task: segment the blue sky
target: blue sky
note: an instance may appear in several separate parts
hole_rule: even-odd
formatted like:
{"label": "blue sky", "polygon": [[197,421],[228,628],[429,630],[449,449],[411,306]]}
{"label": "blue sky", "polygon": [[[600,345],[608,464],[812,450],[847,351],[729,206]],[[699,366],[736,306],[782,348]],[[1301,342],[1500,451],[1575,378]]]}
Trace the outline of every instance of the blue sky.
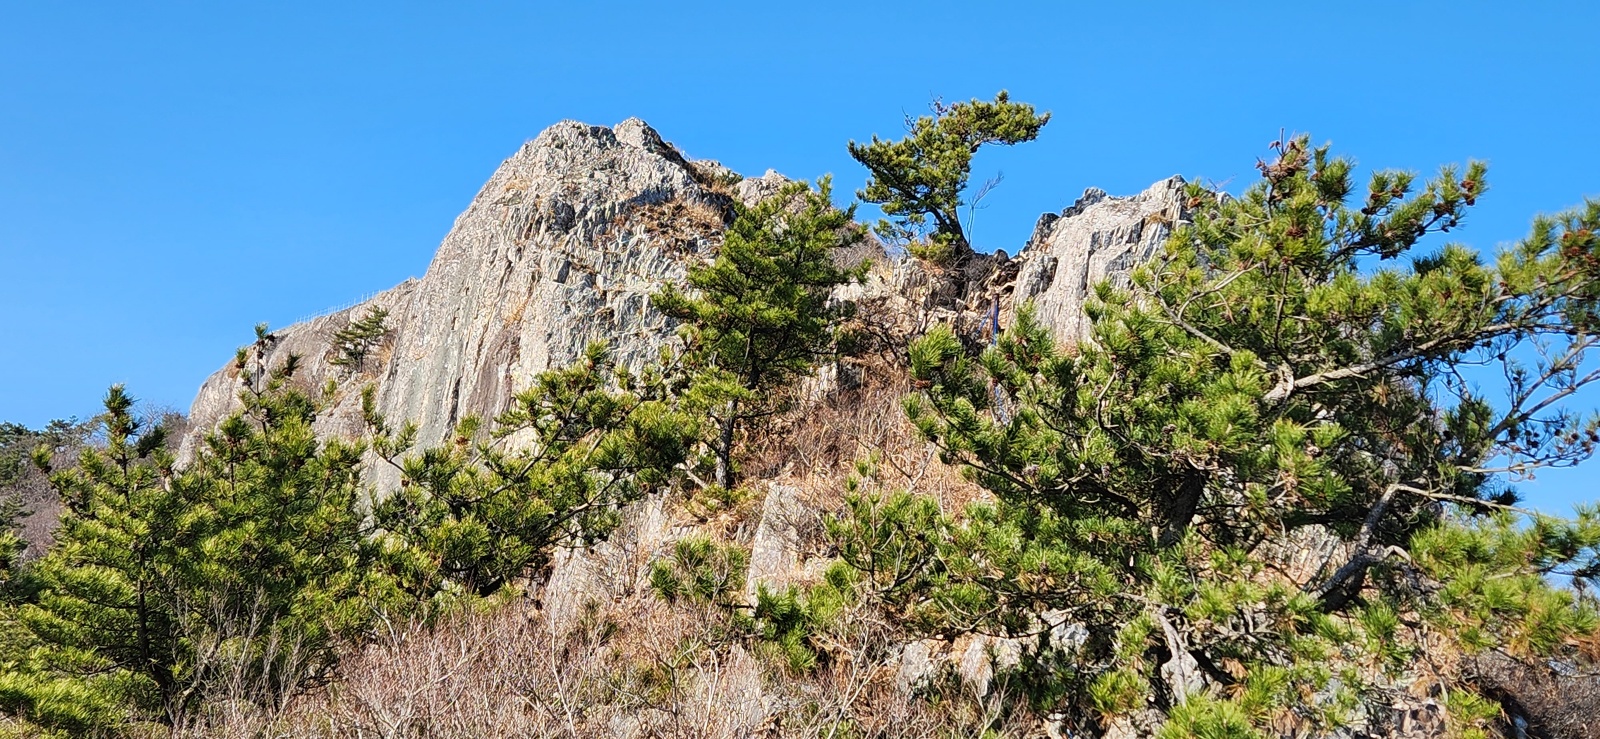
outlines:
{"label": "blue sky", "polygon": [[[1236,191],[1251,181],[1254,161],[1281,130],[1308,132],[1368,166],[1422,170],[1475,157],[1489,161],[1491,189],[1457,237],[1485,250],[1521,236],[1534,213],[1560,210],[1600,193],[1600,58],[1592,51],[1600,10],[1587,3],[1256,3],[767,3],[709,4],[645,3],[82,3],[14,1],[0,7],[0,420],[39,425],[53,417],[92,414],[107,385],[121,381],[146,400],[185,410],[204,377],[227,361],[260,320],[277,326],[423,273],[440,238],[498,163],[549,124],[566,117],[607,125],[637,114],[694,157],[714,158],[750,175],[772,168],[800,178],[834,172],[840,193],[860,186],[864,174],[845,154],[845,141],[898,133],[904,113],[923,113],[930,98],[988,97],[1001,88],[1056,114],[1038,142],[979,156],[974,178],[1006,174],[975,224],[978,245],[1016,253],[1040,212],[1060,210],[1090,185],[1127,195],[1171,174],[1210,178]],[[1541,504],[1593,498],[1583,471],[1524,487]]]}

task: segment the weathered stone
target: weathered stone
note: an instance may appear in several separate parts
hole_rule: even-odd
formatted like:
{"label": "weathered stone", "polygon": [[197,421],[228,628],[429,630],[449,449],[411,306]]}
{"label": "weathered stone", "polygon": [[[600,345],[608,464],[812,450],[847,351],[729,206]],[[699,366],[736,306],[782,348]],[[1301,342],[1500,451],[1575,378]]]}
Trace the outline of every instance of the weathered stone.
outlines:
{"label": "weathered stone", "polygon": [[1170,657],[1168,661],[1160,666],[1160,673],[1164,682],[1172,691],[1174,700],[1178,703],[1184,703],[1189,695],[1200,693],[1206,689],[1206,681],[1198,662],[1190,653],[1183,637],[1167,617],[1158,610],[1151,613],[1162,629]]}
{"label": "weathered stone", "polygon": [[719,729],[717,736],[752,736],[769,722],[769,702],[764,690],[762,666],[743,648],[735,643],[713,669],[700,672],[691,691],[696,699],[691,703],[707,715],[697,717],[700,725]]}
{"label": "weathered stone", "polygon": [[644,727],[638,717],[634,715],[620,713],[611,717],[608,723],[608,733],[614,739],[640,739],[646,735]]}
{"label": "weathered stone", "polygon": [[1286,535],[1268,539],[1258,546],[1253,554],[1257,559],[1277,563],[1282,574],[1295,584],[1303,586],[1319,578],[1325,578],[1342,565],[1353,555],[1353,544],[1323,525],[1309,525],[1290,530]]}
{"label": "weathered stone", "polygon": [[1110,721],[1103,735],[1104,739],[1146,739],[1155,735],[1164,722],[1164,717],[1160,712],[1153,709],[1138,709],[1130,713],[1117,716]]}
{"label": "weathered stone", "polygon": [[[274,332],[279,339],[268,360],[275,364],[292,350],[310,361],[301,373],[310,387],[319,387],[328,377],[339,378],[346,398],[330,417],[342,432],[359,416],[359,386],[371,381],[377,385],[378,410],[391,419],[416,421],[421,445],[437,444],[467,415],[494,418],[541,370],[573,362],[591,340],[608,342],[620,362],[636,366],[654,358],[658,347],[671,336],[671,322],[652,308],[648,297],[666,281],[682,279],[686,258],[714,247],[720,233],[684,241],[656,236],[650,225],[629,217],[643,206],[677,199],[704,201],[712,196],[695,182],[686,162],[643,122],[633,118],[611,129],[568,121],[554,125],[502,164],[448,233],[425,275],[345,311]],[[381,357],[363,376],[348,379],[329,365],[331,333],[362,314],[370,304],[387,307],[392,334]],[[190,412],[196,429],[207,429],[236,408],[238,384],[225,370],[208,379]],[[373,468],[380,492],[398,484],[394,472],[381,464]]]}
{"label": "weathered stone", "polygon": [[799,503],[799,489],[789,486],[772,484],[764,501],[761,517],[751,543],[746,595],[749,602],[754,603],[758,586],[764,583],[770,591],[779,592],[794,581],[805,553],[801,549],[801,534],[802,518],[811,514]]}
{"label": "weathered stone", "polygon": [[640,591],[647,586],[649,566],[654,560],[666,555],[681,533],[671,527],[664,496],[657,495],[638,502],[624,510],[622,523],[606,540],[588,548],[560,548],[554,557],[549,577],[541,591],[545,612],[554,633],[564,633],[577,625],[588,603],[606,603]]}
{"label": "weathered stone", "polygon": [[789,183],[790,179],[775,171],[770,169],[760,177],[746,178],[736,186],[735,191],[737,197],[744,205],[751,206],[776,194],[785,185]]}
{"label": "weathered stone", "polygon": [[[1001,671],[1016,667],[1026,653],[1038,654],[1041,649],[1062,655],[1074,654],[1087,638],[1087,631],[1082,624],[1070,621],[1064,613],[1052,611],[1040,614],[1035,620],[1036,635],[1010,638],[996,636],[972,635],[966,640],[957,668],[958,676],[980,697],[989,694],[994,677]],[[958,641],[954,646],[959,648],[963,643]]]}
{"label": "weathered stone", "polygon": [[905,645],[899,654],[896,675],[896,688],[903,694],[908,695],[925,686],[938,672],[937,658],[942,643],[931,640],[918,640]]}
{"label": "weathered stone", "polygon": [[975,694],[981,697],[989,694],[992,681],[999,671],[1012,668],[1019,664],[1026,645],[1023,640],[979,635],[973,635],[962,655],[957,671],[963,682],[971,688]]}
{"label": "weathered stone", "polygon": [[1132,269],[1155,254],[1173,228],[1187,216],[1183,207],[1184,180],[1175,176],[1155,184],[1133,197],[1110,197],[1102,190],[1092,187],[1058,216],[1048,214],[1040,219],[1032,239],[1019,256],[1020,266],[1011,298],[1013,307],[1032,299],[1041,322],[1055,332],[1058,339],[1067,340],[1086,337],[1088,325],[1082,309],[1097,283],[1106,278],[1125,284]]}
{"label": "weathered stone", "polygon": [[1042,626],[1048,627],[1047,637],[1043,646],[1049,649],[1062,653],[1074,653],[1081,648],[1088,638],[1088,632],[1084,624],[1072,620],[1067,612],[1050,610],[1042,612],[1038,617]]}

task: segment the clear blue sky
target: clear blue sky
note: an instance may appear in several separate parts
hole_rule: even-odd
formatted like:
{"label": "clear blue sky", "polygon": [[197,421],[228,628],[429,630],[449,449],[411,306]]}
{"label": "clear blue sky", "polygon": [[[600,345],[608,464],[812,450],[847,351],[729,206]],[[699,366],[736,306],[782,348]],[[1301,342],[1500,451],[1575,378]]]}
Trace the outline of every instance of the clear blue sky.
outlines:
{"label": "clear blue sky", "polygon": [[[37,426],[54,417],[92,414],[107,385],[124,381],[136,396],[185,410],[203,378],[226,362],[258,321],[279,325],[422,273],[441,237],[502,158],[563,117],[607,125],[639,115],[693,156],[715,158],[749,175],[773,168],[800,178],[833,172],[842,193],[864,179],[844,150],[846,140],[899,132],[903,114],[923,112],[930,97],[989,97],[1001,87],[1056,114],[1037,143],[978,157],[976,176],[1007,176],[977,220],[979,245],[1016,253],[1040,212],[1060,210],[1089,185],[1126,195],[1173,173],[1244,186],[1280,129],[1309,132],[1369,166],[1424,170],[1474,157],[1491,162],[1491,189],[1458,237],[1483,249],[1520,237],[1533,213],[1559,210],[1600,194],[1600,58],[1594,51],[1600,12],[1590,3],[840,3],[486,3],[72,3],[17,0],[0,5],[0,418]],[[1597,498],[1577,472],[1527,489],[1543,502]]]}

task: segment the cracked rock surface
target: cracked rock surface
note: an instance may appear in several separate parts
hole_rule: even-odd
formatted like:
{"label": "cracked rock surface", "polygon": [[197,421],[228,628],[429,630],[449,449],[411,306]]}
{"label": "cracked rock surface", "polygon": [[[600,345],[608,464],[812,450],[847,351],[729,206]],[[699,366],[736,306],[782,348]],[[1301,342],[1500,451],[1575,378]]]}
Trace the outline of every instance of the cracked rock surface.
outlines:
{"label": "cracked rock surface", "polygon": [[[690,260],[711,258],[720,244],[722,224],[713,215],[731,196],[749,202],[773,193],[787,180],[773,171],[719,188],[708,179],[737,177],[714,161],[690,162],[641,120],[631,118],[610,128],[564,120],[544,131],[500,165],[448,233],[423,277],[410,280],[353,307],[274,331],[267,364],[276,367],[290,352],[302,356],[301,382],[313,390],[335,380],[334,407],[318,417],[319,432],[353,436],[361,431],[360,387],[375,384],[378,411],[393,421],[409,420],[419,424],[419,445],[438,444],[468,414],[491,420],[541,371],[575,361],[589,341],[605,341],[620,363],[635,367],[649,361],[673,334],[674,323],[651,307],[649,298],[664,282],[682,280]],[[856,299],[885,305],[903,318],[908,335],[942,319],[975,338],[986,330],[997,302],[1003,326],[1021,301],[1033,300],[1043,321],[1063,339],[1084,334],[1081,306],[1089,288],[1102,277],[1117,278],[1151,255],[1181,217],[1182,180],[1174,176],[1133,197],[1117,198],[1093,189],[1060,213],[1042,216],[1034,237],[1016,258],[979,254],[962,274],[934,274],[911,259],[884,259],[880,247],[851,252],[880,255],[881,266],[866,284],[841,288]],[[391,335],[353,376],[334,364],[333,334],[376,306],[387,310]],[[183,446],[187,458],[200,434],[239,408],[240,373],[229,365],[206,380],[190,409],[193,431]],[[374,465],[372,478],[380,494],[399,482],[385,465]]]}

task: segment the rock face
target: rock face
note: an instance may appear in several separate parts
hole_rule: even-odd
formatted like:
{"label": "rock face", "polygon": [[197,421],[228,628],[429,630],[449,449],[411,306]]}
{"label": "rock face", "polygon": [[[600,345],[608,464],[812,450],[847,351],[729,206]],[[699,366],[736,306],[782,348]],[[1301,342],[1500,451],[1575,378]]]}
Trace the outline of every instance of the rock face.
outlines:
{"label": "rock face", "polygon": [[[650,306],[650,295],[667,282],[682,279],[691,260],[710,258],[719,247],[730,200],[752,203],[777,191],[788,180],[774,172],[743,179],[712,161],[690,162],[636,118],[608,128],[568,121],[554,125],[502,163],[446,236],[426,273],[350,308],[273,332],[265,363],[276,367],[291,353],[303,358],[299,381],[312,390],[331,386],[330,406],[316,421],[322,435],[354,436],[362,432],[361,388],[375,385],[377,410],[391,420],[416,422],[421,446],[437,445],[468,414],[491,420],[543,370],[571,363],[591,340],[608,343],[619,362],[635,367],[654,358],[675,327]],[[1183,181],[1174,176],[1133,197],[1116,198],[1093,188],[1060,213],[1042,216],[1031,240],[1017,257],[977,254],[955,269],[935,269],[910,259],[889,259],[875,242],[840,251],[838,260],[856,263],[865,255],[879,262],[866,283],[842,287],[836,297],[857,301],[903,339],[944,321],[973,342],[985,341],[993,324],[1006,325],[1025,301],[1033,301],[1041,321],[1065,341],[1086,336],[1083,302],[1100,279],[1119,279],[1154,252],[1181,219]],[[590,602],[610,602],[647,586],[648,566],[691,530],[675,521],[668,501],[657,495],[632,506],[608,541],[587,549],[562,549],[537,596],[552,624],[574,624]],[[775,588],[806,579],[809,556],[798,523],[808,512],[793,488],[771,485],[751,542],[750,598],[758,582]],[[997,669],[1016,663],[1024,645],[1018,640],[975,639],[964,648],[940,654],[936,643],[918,642],[904,646],[896,681],[904,692],[912,689],[951,667],[981,697]],[[230,365],[207,379],[191,408],[191,431],[179,454],[190,457],[201,434],[238,408],[242,373]],[[375,308],[387,310],[390,335],[354,373],[335,364],[334,335]],[[764,712],[757,669],[729,689],[753,727]],[[848,369],[825,366],[802,394],[814,401],[841,386]],[[392,468],[372,460],[370,478],[381,496],[399,483]],[[1052,624],[1051,639],[1070,649],[1083,638],[1067,623]]]}
{"label": "rock face", "polygon": [[[631,119],[611,128],[562,121],[544,132],[501,165],[448,233],[426,274],[352,308],[277,331],[269,363],[276,365],[289,351],[302,355],[310,387],[318,387],[329,377],[341,379],[347,397],[321,419],[327,433],[348,432],[360,427],[359,384],[376,382],[379,411],[389,418],[416,421],[422,444],[437,444],[464,415],[492,418],[540,371],[574,361],[590,340],[611,343],[620,362],[634,364],[649,358],[672,333],[668,321],[649,306],[649,297],[664,281],[682,278],[686,263],[716,241],[722,225],[714,205],[719,196],[695,181],[697,171],[642,121]],[[344,378],[332,364],[332,334],[376,305],[388,310],[392,337],[361,378]],[[207,380],[190,412],[196,429],[208,428],[237,408],[238,380],[225,370]],[[379,471],[380,489],[394,484]]]}
{"label": "rock face", "polygon": [[1041,215],[1032,239],[1018,258],[1022,265],[1016,275],[1012,297],[1014,305],[1032,299],[1042,322],[1053,329],[1058,337],[1085,337],[1088,326],[1082,308],[1097,283],[1105,278],[1125,283],[1128,273],[1139,264],[1150,259],[1186,214],[1183,208],[1184,179],[1175,176],[1156,183],[1135,197],[1110,197],[1102,190],[1092,187],[1062,213]]}
{"label": "rock face", "polygon": [[651,563],[665,552],[683,533],[671,527],[664,496],[654,495],[629,508],[617,531],[606,540],[586,549],[562,548],[556,552],[550,576],[543,589],[543,608],[546,616],[557,631],[565,631],[577,623],[590,602],[607,602],[648,588],[648,574]]}
{"label": "rock face", "polygon": [[753,604],[756,599],[758,587],[763,584],[779,593],[789,582],[792,575],[799,571],[804,555],[802,548],[799,520],[805,513],[795,488],[773,484],[763,502],[762,513],[750,546],[750,555],[747,579],[746,600]]}
{"label": "rock face", "polygon": [[[437,444],[467,414],[491,419],[542,370],[572,362],[589,341],[606,341],[623,364],[647,362],[672,335],[672,322],[651,308],[648,297],[667,281],[683,279],[688,261],[710,257],[720,243],[722,206],[732,197],[750,202],[775,192],[787,180],[774,172],[743,180],[714,162],[689,162],[638,118],[608,128],[567,121],[553,125],[501,164],[445,238],[426,273],[348,309],[275,331],[267,362],[274,366],[290,353],[301,355],[306,386],[319,389],[331,378],[337,386],[334,407],[317,421],[322,433],[348,435],[360,432],[360,387],[375,383],[378,410],[388,418],[418,423],[420,445]],[[1116,198],[1092,188],[1062,213],[1043,215],[1030,242],[1017,258],[979,254],[962,274],[932,274],[914,260],[891,260],[866,285],[846,287],[853,299],[886,303],[915,332],[936,321],[948,321],[976,339],[989,325],[991,309],[998,303],[1003,325],[1021,301],[1032,299],[1042,320],[1064,339],[1083,335],[1082,300],[1101,277],[1116,277],[1150,255],[1183,215],[1179,197],[1183,182],[1174,176],[1133,197]],[[333,335],[375,306],[389,311],[390,338],[353,377],[334,364]],[[239,373],[230,366],[207,378],[191,409],[192,433],[181,454],[191,454],[198,435],[238,408]],[[381,493],[398,483],[390,468],[375,464],[373,477]]]}

